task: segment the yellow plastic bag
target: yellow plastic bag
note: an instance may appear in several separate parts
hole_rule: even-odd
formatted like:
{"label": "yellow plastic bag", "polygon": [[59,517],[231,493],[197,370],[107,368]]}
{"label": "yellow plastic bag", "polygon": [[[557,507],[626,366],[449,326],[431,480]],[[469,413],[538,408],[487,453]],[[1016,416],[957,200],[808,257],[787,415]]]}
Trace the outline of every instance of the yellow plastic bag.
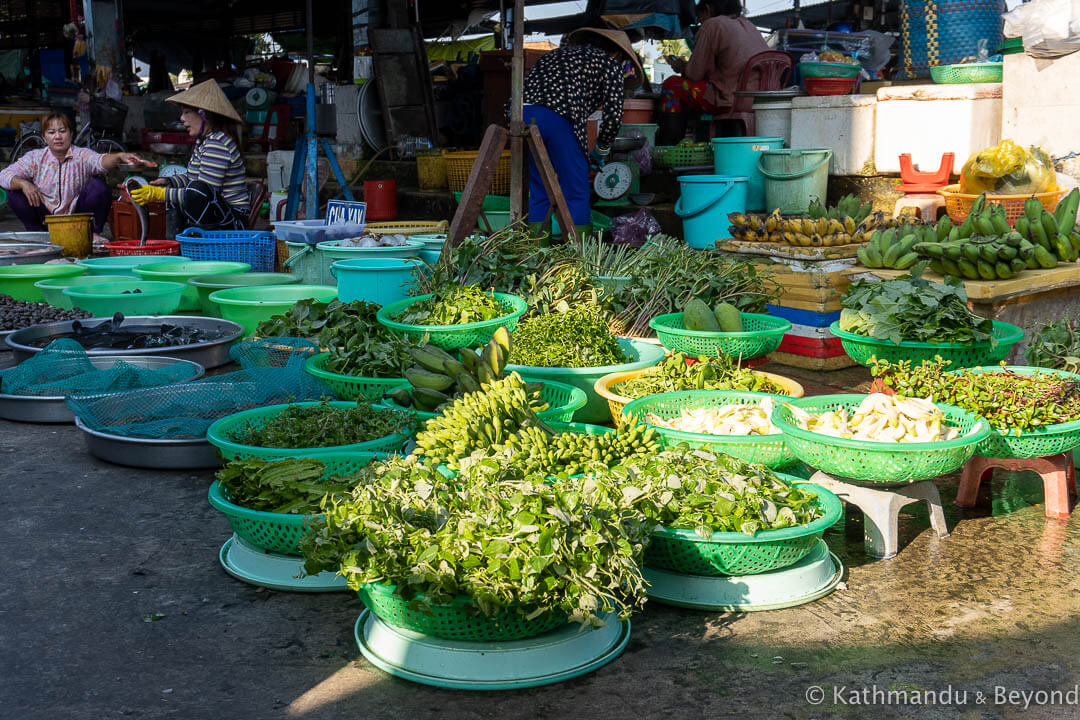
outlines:
{"label": "yellow plastic bag", "polygon": [[961,175],[961,192],[970,194],[1025,195],[1056,190],[1056,175],[1052,160],[1044,150],[1035,146],[1024,148],[1005,138],[998,144],[973,154],[964,165]]}

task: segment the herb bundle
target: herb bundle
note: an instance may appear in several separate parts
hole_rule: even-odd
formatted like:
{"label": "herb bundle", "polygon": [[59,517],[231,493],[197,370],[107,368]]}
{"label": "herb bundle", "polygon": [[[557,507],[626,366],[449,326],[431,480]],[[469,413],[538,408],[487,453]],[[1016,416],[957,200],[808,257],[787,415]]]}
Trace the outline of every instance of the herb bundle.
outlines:
{"label": "herb bundle", "polygon": [[290,458],[270,461],[261,459],[231,460],[216,474],[216,478],[232,503],[252,510],[286,514],[312,514],[318,512],[320,504],[325,496],[348,492],[364,477],[359,474],[342,477],[327,477],[325,465],[318,460],[310,458]]}
{"label": "herb bundle", "polygon": [[609,328],[608,317],[600,308],[589,306],[568,307],[564,306],[555,312],[534,316],[520,322],[513,334],[513,346],[510,359],[511,364],[535,367],[565,367],[574,368],[599,367],[622,364],[631,360]]}
{"label": "herb bundle", "polygon": [[1025,350],[1025,356],[1029,364],[1034,366],[1055,369],[1059,369],[1074,373],[1080,373],[1080,323],[1065,316],[1058,320],[1046,322],[1031,332],[1029,342]]}

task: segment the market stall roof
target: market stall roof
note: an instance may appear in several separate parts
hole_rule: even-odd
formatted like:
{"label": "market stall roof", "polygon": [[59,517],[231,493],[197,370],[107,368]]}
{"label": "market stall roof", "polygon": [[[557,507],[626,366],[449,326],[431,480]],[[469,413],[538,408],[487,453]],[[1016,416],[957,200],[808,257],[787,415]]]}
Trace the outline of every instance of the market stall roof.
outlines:
{"label": "market stall roof", "polygon": [[[848,4],[834,0],[808,0],[801,3],[798,15],[806,27],[824,28],[831,23],[851,21],[851,17]],[[748,17],[756,26],[773,30],[787,27],[794,24],[794,0],[781,0],[777,2],[768,0],[748,7]],[[893,30],[898,26],[899,0],[886,0],[886,27]],[[754,12],[759,8],[769,12]]]}

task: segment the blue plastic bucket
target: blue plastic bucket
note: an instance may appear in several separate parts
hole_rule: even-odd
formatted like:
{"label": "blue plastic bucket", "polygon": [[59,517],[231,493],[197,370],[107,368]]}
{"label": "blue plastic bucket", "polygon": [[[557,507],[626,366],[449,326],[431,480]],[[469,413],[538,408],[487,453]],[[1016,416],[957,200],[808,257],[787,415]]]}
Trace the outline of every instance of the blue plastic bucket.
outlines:
{"label": "blue plastic bucket", "polygon": [[338,280],[338,298],[344,302],[363,300],[384,306],[406,298],[414,283],[413,270],[418,264],[408,259],[394,258],[368,259],[359,258],[355,259],[335,261],[330,267],[331,274]]}
{"label": "blue plastic bucket", "polygon": [[717,239],[730,239],[728,213],[746,212],[748,178],[744,176],[693,175],[677,177],[681,185],[681,195],[675,205],[675,212],[683,221],[684,240],[691,248],[704,249],[711,247]]}
{"label": "blue plastic bucket", "polygon": [[433,265],[437,263],[442,253],[442,248],[438,249],[426,249],[419,251],[419,258],[429,265]]}
{"label": "blue plastic bucket", "polygon": [[785,141],[783,137],[726,137],[711,139],[714,159],[714,171],[716,175],[737,176],[746,176],[748,180],[746,212],[758,212],[767,210],[764,186],[764,177],[758,168],[758,158],[763,151],[768,150],[783,149]]}

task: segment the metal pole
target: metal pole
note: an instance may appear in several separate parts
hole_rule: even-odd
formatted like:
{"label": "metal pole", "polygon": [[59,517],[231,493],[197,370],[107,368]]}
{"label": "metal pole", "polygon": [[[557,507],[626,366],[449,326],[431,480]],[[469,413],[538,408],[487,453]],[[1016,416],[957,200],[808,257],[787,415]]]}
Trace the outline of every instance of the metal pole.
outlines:
{"label": "metal pole", "polygon": [[312,26],[313,22],[312,0],[306,0],[306,30],[307,56],[309,67],[309,82],[314,84],[315,76],[313,57],[313,30]]}
{"label": "metal pole", "polygon": [[510,206],[511,222],[517,222],[522,218],[523,172],[523,91],[524,59],[523,54],[524,0],[514,0],[513,21],[514,40],[511,73],[511,171]]}
{"label": "metal pole", "polygon": [[307,119],[306,135],[299,141],[305,143],[306,151],[304,156],[306,181],[305,196],[305,219],[314,219],[319,217],[318,191],[318,173],[317,169],[318,151],[316,128],[316,113],[314,89],[313,24],[312,0],[306,0],[306,20],[307,52],[309,68],[309,81],[306,88],[306,107]]}

